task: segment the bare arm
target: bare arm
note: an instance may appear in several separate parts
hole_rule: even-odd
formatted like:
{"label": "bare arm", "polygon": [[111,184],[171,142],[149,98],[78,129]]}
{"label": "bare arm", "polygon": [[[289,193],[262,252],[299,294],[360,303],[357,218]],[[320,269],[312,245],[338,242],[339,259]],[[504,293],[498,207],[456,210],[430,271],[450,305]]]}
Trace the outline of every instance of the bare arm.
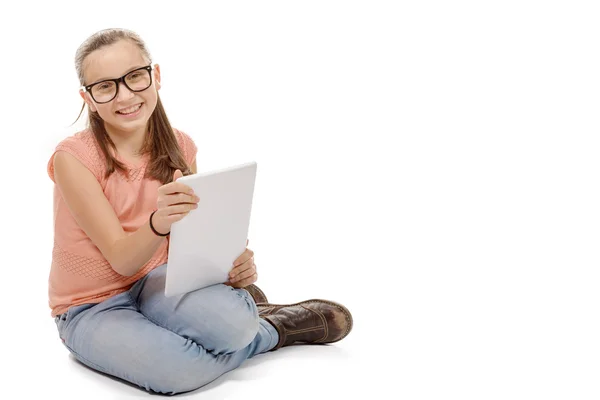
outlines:
{"label": "bare arm", "polygon": [[77,223],[99,249],[114,270],[118,273],[125,276],[132,276],[150,259],[165,239],[154,234],[147,223],[131,234],[127,235],[122,228],[119,220],[94,175],[72,155],[59,150],[54,157],[54,178],[64,200],[69,208]]}

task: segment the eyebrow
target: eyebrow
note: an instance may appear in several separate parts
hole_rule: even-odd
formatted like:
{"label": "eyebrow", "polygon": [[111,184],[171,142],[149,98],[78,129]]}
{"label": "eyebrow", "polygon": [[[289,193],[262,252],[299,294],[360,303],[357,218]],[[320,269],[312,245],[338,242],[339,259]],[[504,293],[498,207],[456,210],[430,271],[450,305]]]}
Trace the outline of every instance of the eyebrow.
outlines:
{"label": "eyebrow", "polygon": [[[87,86],[98,83],[103,81],[117,79],[119,78],[100,78],[84,86]],[[129,69],[122,75],[121,76],[127,75],[129,73],[137,69],[145,67],[147,65],[139,65]]]}

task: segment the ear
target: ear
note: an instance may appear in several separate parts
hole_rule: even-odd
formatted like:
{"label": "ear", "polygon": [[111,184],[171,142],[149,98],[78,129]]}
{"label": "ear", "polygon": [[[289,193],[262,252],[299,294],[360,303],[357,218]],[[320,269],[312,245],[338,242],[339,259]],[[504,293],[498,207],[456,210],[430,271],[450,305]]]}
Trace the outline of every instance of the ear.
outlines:
{"label": "ear", "polygon": [[160,90],[161,86],[160,68],[159,64],[155,64],[154,67],[153,71],[154,75],[154,79],[155,85],[157,90]]}
{"label": "ear", "polygon": [[93,102],[90,98],[89,95],[82,90],[80,90],[79,93],[83,100],[87,103],[89,107],[91,112],[96,112],[97,110]]}

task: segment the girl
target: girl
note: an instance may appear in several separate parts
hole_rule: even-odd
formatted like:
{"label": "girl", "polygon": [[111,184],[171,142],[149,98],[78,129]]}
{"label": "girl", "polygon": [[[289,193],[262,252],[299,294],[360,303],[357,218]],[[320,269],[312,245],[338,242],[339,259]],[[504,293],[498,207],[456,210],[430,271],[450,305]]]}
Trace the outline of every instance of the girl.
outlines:
{"label": "girl", "polygon": [[87,105],[89,117],[89,127],[61,141],[48,162],[48,174],[55,184],[54,195],[55,234],[49,283],[49,304],[62,341],[75,358],[92,368],[133,383],[151,392],[174,394],[194,390],[214,380],[255,355],[296,343],[329,343],[342,340],[352,329],[352,315],[344,306],[330,301],[311,300],[289,305],[271,305],[256,284],[257,276],[253,250],[246,249],[232,265],[229,281],[180,296],[165,298],[164,290],[170,227],[198,206],[202,194],[175,180],[181,176],[196,173],[196,146],[189,135],[171,127],[158,95],[161,84],[159,64],[153,64],[144,42],[133,32],[121,29],[108,29],[93,34],[76,51],[75,66],[81,85],[80,94]]}

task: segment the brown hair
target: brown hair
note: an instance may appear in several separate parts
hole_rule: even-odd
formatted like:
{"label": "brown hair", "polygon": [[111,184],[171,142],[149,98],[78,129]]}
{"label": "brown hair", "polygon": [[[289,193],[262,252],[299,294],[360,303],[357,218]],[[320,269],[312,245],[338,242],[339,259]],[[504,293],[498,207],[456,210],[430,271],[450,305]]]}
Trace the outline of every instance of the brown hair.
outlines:
{"label": "brown hair", "polygon": [[[184,158],[159,96],[157,104],[147,124],[148,133],[145,137],[141,152],[143,154],[150,154],[150,158],[145,177],[153,178],[165,184],[172,181],[175,170],[180,169],[185,176],[192,173]],[[96,32],[83,42],[77,50],[75,58],[75,66],[81,86],[84,86],[84,62],[87,56],[94,51],[122,40],[128,40],[137,46],[146,60],[150,63],[151,57],[146,45],[139,35],[128,29],[112,28]],[[116,151],[116,146],[107,133],[102,119],[97,113],[91,112],[88,108],[88,126],[92,131],[106,160],[106,177],[110,176],[116,169],[128,175],[128,171],[124,164],[117,160],[109,151],[109,146]],[[85,101],[75,123],[79,119],[85,107]]]}

